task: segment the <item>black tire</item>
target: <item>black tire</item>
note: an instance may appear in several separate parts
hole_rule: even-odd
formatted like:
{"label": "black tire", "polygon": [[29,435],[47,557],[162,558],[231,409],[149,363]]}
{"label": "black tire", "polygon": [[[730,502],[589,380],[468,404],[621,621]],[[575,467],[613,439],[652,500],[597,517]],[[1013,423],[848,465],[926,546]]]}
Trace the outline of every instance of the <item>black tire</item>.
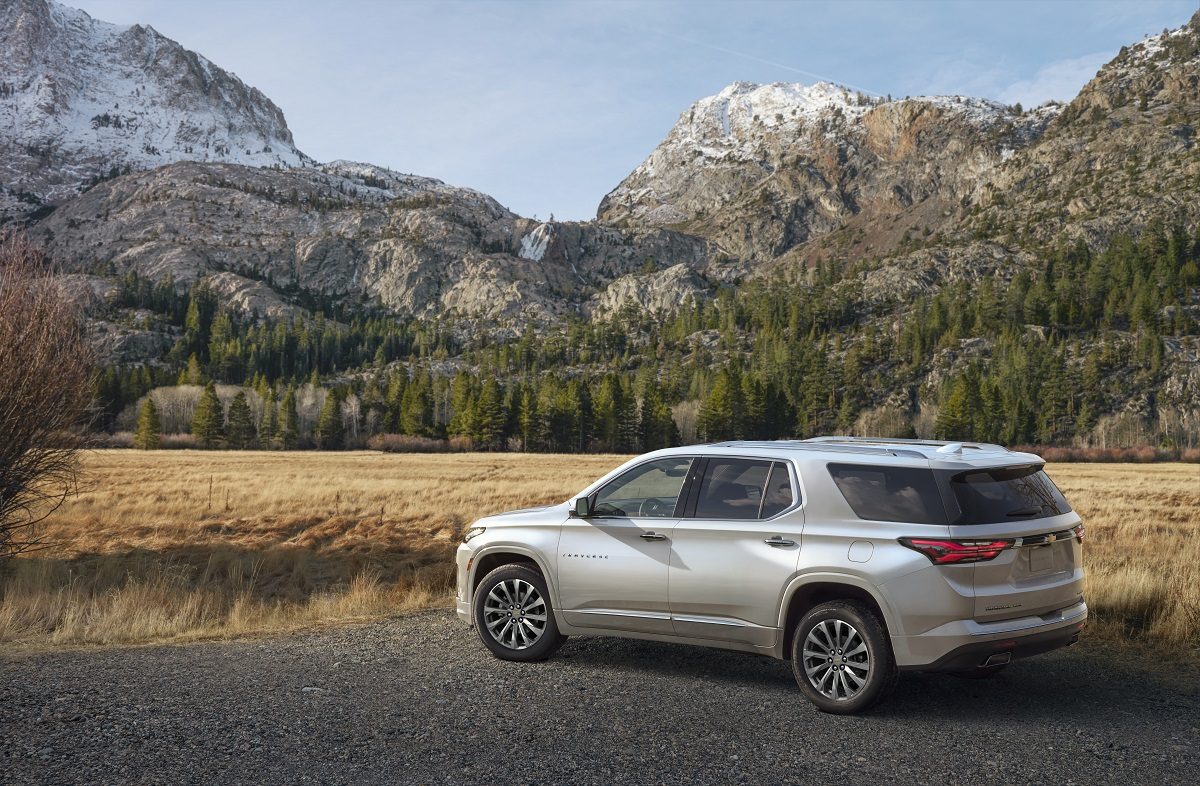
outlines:
{"label": "black tire", "polygon": [[[538,571],[524,564],[509,564],[497,568],[486,575],[476,589],[473,601],[473,623],[482,643],[499,659],[522,662],[538,661],[550,657],[568,638],[559,633],[546,583]],[[514,584],[519,588],[531,585],[539,598],[522,609],[518,603],[509,604]],[[497,598],[505,602],[501,604],[511,608],[506,617],[488,609],[495,608]],[[532,642],[527,641],[535,622],[544,622],[544,627]],[[499,634],[501,630],[510,632],[511,636]],[[534,616],[545,616],[544,620],[534,620]],[[527,613],[529,621],[520,619]]]}
{"label": "black tire", "polygon": [[998,664],[1000,665],[986,666],[972,669],[949,672],[953,675],[962,679],[979,680],[991,678],[1003,671],[1009,664]]}
{"label": "black tire", "polygon": [[[890,642],[876,613],[865,604],[854,600],[839,600],[820,604],[809,611],[797,625],[791,645],[793,673],[802,692],[821,711],[832,714],[847,715],[866,711],[886,698],[896,686],[898,674]],[[827,637],[832,630],[835,637],[845,634],[848,642],[860,642],[865,648],[863,652],[852,654],[860,645],[856,643],[847,652],[836,648],[837,639],[831,640]],[[825,645],[810,645],[807,656],[805,645],[815,628],[814,639],[829,643]],[[829,649],[830,659],[812,655]],[[815,678],[834,696],[829,695],[813,683]],[[839,623],[849,624],[854,632],[854,638]]]}

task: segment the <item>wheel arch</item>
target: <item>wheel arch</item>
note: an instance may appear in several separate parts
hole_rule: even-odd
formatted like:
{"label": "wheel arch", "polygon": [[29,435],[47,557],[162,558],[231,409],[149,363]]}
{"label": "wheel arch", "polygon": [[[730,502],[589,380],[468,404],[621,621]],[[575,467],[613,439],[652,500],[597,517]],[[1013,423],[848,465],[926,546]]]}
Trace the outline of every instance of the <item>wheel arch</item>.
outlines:
{"label": "wheel arch", "polygon": [[796,627],[807,612],[816,606],[828,601],[849,599],[861,601],[876,612],[886,635],[890,638],[893,627],[891,611],[887,603],[879,594],[877,588],[860,578],[846,574],[810,574],[796,579],[787,587],[780,613],[779,624],[782,634],[779,644],[779,657],[790,660],[790,643]]}
{"label": "wheel arch", "polygon": [[532,550],[518,546],[500,544],[483,548],[473,556],[470,574],[468,578],[469,595],[466,601],[473,603],[476,590],[481,580],[489,573],[499,567],[511,564],[524,564],[534,569],[539,573],[549,589],[555,610],[558,608],[556,588],[551,575],[541,556]]}

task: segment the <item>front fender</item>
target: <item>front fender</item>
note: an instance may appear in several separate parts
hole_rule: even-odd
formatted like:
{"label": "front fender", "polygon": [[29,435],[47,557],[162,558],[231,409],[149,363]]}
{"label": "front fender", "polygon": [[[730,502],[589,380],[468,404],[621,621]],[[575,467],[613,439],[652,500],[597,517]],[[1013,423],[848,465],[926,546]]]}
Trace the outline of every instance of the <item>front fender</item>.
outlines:
{"label": "front fender", "polygon": [[544,554],[527,546],[513,543],[498,542],[485,545],[476,551],[471,558],[471,566],[467,576],[467,592],[466,603],[470,606],[473,602],[474,589],[476,585],[476,575],[480,564],[483,558],[492,554],[518,554],[528,558],[537,564],[540,570],[549,590],[554,611],[557,617],[560,606],[555,578]]}

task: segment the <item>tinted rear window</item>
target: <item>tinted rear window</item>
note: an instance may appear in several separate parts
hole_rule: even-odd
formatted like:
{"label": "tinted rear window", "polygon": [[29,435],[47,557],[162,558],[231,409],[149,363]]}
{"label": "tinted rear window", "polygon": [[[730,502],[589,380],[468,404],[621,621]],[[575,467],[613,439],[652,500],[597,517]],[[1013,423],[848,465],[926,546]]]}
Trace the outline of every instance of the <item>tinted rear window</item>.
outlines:
{"label": "tinted rear window", "polygon": [[829,464],[831,476],[853,511],[861,519],[883,521],[934,524],[947,524],[945,509],[932,470],[920,468]]}
{"label": "tinted rear window", "polygon": [[713,458],[709,462],[700,490],[695,516],[699,518],[740,519],[757,519],[763,500],[763,493],[771,468],[771,462],[760,460],[752,460]]}
{"label": "tinted rear window", "polygon": [[953,524],[982,524],[1019,521],[1025,519],[1047,517],[1069,512],[1071,508],[1061,493],[1039,465],[982,469],[948,474],[950,489],[960,511]]}

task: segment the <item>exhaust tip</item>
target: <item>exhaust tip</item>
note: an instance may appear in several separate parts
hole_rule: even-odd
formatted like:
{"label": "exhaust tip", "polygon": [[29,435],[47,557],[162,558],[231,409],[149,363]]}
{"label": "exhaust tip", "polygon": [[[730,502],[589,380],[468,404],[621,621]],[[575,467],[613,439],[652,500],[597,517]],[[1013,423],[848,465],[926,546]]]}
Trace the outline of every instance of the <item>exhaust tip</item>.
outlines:
{"label": "exhaust tip", "polygon": [[1011,662],[1012,657],[1010,652],[994,653],[986,659],[981,665],[981,667],[987,667],[1007,664]]}

